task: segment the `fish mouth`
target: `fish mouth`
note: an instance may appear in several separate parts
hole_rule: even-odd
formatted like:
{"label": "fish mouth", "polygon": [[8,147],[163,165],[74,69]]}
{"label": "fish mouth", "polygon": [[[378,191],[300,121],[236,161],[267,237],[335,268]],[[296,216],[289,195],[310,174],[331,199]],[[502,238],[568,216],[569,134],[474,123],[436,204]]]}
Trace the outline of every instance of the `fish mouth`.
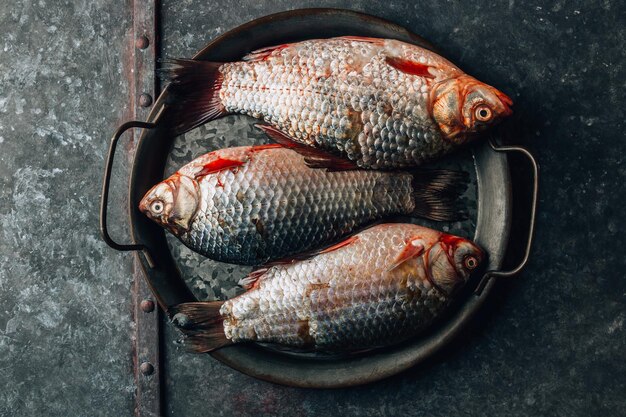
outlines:
{"label": "fish mouth", "polygon": [[150,213],[148,207],[149,196],[150,192],[148,192],[142,199],[139,204],[138,207],[140,211],[146,215],[149,215]]}
{"label": "fish mouth", "polygon": [[513,101],[509,96],[504,93],[493,87],[492,88],[493,92],[498,99],[500,103],[501,107],[498,112],[498,117],[505,117],[509,116],[513,113],[512,109]]}

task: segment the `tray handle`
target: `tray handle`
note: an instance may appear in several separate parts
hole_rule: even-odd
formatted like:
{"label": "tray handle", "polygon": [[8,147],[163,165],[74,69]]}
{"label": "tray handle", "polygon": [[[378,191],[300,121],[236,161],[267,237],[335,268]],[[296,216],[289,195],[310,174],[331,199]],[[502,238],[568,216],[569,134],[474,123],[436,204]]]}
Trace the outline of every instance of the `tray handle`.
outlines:
{"label": "tray handle", "polygon": [[107,224],[108,198],[110,185],[111,173],[117,144],[121,136],[128,130],[134,128],[151,129],[156,127],[155,123],[142,122],[138,121],[131,121],[125,123],[118,128],[111,139],[106,162],[102,188],[100,210],[100,231],[102,238],[108,246],[119,251],[141,251],[150,267],[154,268],[154,262],[146,246],[142,244],[122,244],[118,243],[112,239],[108,231]]}
{"label": "tray handle", "polygon": [[475,290],[475,295],[480,295],[485,287],[492,278],[507,278],[515,275],[521,271],[527,263],[529,257],[533,239],[535,222],[538,192],[538,181],[539,169],[536,160],[528,150],[519,146],[502,146],[498,145],[492,136],[488,142],[492,149],[497,152],[517,152],[523,154],[528,159],[531,164],[533,173],[533,187],[531,209],[529,232],[524,255],[519,264],[514,268],[508,271],[496,270],[492,270],[485,272]]}

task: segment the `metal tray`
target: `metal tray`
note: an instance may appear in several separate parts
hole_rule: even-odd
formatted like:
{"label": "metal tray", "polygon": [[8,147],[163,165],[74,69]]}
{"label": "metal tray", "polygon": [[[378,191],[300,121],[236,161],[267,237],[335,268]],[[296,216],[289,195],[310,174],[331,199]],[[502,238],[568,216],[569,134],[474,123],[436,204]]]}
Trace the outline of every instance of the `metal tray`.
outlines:
{"label": "metal tray", "polygon": [[[256,344],[234,345],[210,353],[213,357],[244,373],[261,379],[292,386],[320,388],[344,387],[367,383],[393,375],[425,360],[452,340],[469,321],[491,292],[495,277],[509,277],[520,271],[527,261],[532,237],[537,191],[537,166],[531,154],[523,148],[512,146],[500,147],[491,139],[473,147],[463,156],[475,172],[475,215],[474,240],[489,253],[489,261],[485,272],[474,280],[451,312],[427,333],[402,345],[353,356],[330,357],[288,353]],[[129,122],[121,126],[112,138],[103,181],[100,222],[103,239],[114,249],[136,251],[151,290],[162,309],[169,315],[169,306],[197,300],[181,275],[177,260],[172,254],[163,229],[149,220],[138,211],[138,203],[150,187],[163,179],[167,161],[176,138],[170,132],[168,117],[168,91],[167,87],[156,102],[146,122]],[[304,9],[267,16],[245,24],[220,36],[195,55],[195,59],[218,61],[234,61],[250,51],[266,46],[316,38],[350,35],[400,39],[434,50],[432,45],[401,27],[379,18],[355,12],[335,9]],[[511,271],[500,271],[508,242],[511,223],[511,187],[508,162],[504,152],[520,152],[528,157],[533,167],[534,183],[530,230],[525,255],[519,265]],[[116,144],[123,133],[132,127],[145,129],[137,144],[130,181],[129,198],[129,212],[133,244],[118,244],[110,238],[107,228],[107,204],[111,171]],[[241,276],[233,276],[234,283]]]}

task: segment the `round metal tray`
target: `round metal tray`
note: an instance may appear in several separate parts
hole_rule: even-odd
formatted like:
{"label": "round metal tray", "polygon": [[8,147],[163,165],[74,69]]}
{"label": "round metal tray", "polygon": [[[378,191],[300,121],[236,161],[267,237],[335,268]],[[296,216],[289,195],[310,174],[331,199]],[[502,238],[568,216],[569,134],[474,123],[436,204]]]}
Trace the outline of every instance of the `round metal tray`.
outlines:
{"label": "round metal tray", "polygon": [[[325,357],[287,353],[254,344],[233,345],[210,353],[213,357],[244,373],[265,380],[293,386],[323,388],[354,386],[385,378],[422,362],[453,339],[466,324],[488,296],[493,286],[493,277],[510,275],[519,271],[526,262],[532,234],[532,223],[526,255],[518,267],[511,271],[498,271],[502,264],[509,237],[511,222],[511,185],[506,155],[500,151],[519,151],[527,155],[535,168],[535,191],[533,205],[533,223],[536,197],[536,164],[528,152],[518,147],[498,147],[492,142],[483,142],[470,150],[474,160],[477,189],[476,225],[473,239],[489,253],[487,272],[481,277],[477,277],[449,315],[426,334],[404,344],[355,356]],[[170,132],[168,117],[168,89],[166,88],[156,102],[147,122],[129,122],[119,128],[112,140],[104,179],[101,210],[101,229],[104,240],[117,250],[136,250],[152,293],[167,314],[172,305],[197,300],[186,284],[168,246],[164,230],[138,212],[138,203],[150,187],[163,179],[167,159],[175,138]],[[381,19],[356,12],[333,9],[304,9],[272,15],[252,21],[226,33],[210,43],[196,55],[195,59],[217,61],[235,61],[248,52],[266,46],[309,39],[349,35],[399,39],[432,49],[432,45],[401,27]],[[108,188],[116,143],[124,131],[134,127],[146,128],[138,142],[130,180],[129,211],[133,242],[129,245],[118,244],[110,238],[106,226]]]}

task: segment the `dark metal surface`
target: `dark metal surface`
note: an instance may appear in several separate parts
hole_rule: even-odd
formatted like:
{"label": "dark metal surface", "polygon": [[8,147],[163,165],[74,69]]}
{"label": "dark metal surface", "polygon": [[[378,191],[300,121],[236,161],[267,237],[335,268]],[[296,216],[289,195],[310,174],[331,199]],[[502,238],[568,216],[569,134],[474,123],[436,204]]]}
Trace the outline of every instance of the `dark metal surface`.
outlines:
{"label": "dark metal surface", "polygon": [[520,272],[528,262],[532,246],[534,232],[538,193],[539,179],[539,167],[533,155],[525,148],[518,146],[498,146],[493,137],[488,141],[489,145],[494,151],[507,153],[512,152],[521,154],[527,158],[531,165],[532,169],[532,199],[530,205],[530,216],[528,230],[528,237],[525,245],[524,254],[520,262],[514,268],[507,270],[490,270],[484,273],[474,292],[476,295],[480,295],[489,281],[494,278],[506,278],[514,276]]}
{"label": "dark metal surface", "polygon": [[[135,414],[139,417],[156,417],[162,415],[162,400],[161,383],[163,379],[160,352],[160,311],[150,307],[152,294],[143,271],[136,257],[133,263],[133,281],[135,328],[135,362],[136,404]],[[152,97],[158,93],[156,89],[155,70],[157,45],[157,0],[132,1],[133,27],[135,41],[132,106],[135,118],[141,120],[146,118],[153,101]],[[145,261],[148,265],[153,265],[153,261],[146,249],[142,247]],[[151,128],[148,124],[134,127]]]}
{"label": "dark metal surface", "polygon": [[[179,332],[170,325],[163,326],[161,373],[165,372],[163,415],[191,417],[234,416],[368,417],[529,416],[598,417],[626,415],[626,266],[624,233],[626,194],[626,142],[622,136],[626,117],[626,11],[622,1],[504,0],[449,1],[281,0],[264,1],[200,0],[162,0],[160,54],[171,57],[190,56],[222,33],[258,17],[294,8],[316,6],[354,8],[396,22],[436,43],[459,67],[504,91],[515,100],[514,114],[506,126],[512,137],[502,142],[527,145],[541,164],[539,208],[531,258],[518,278],[496,280],[488,300],[463,336],[426,363],[378,383],[337,390],[309,390],[280,386],[248,377],[205,355],[190,355],[176,340]],[[131,344],[135,329],[131,298],[133,256],[112,251],[99,237],[97,215],[103,166],[111,133],[122,121],[135,120],[129,99],[135,37],[132,25],[133,1],[63,1],[1,1],[2,44],[0,48],[0,393],[0,416],[133,416],[136,389]],[[508,154],[513,188],[513,236],[520,236],[520,248],[508,247],[504,266],[512,269],[523,256],[531,189],[524,183],[531,175],[529,164],[520,154]],[[121,243],[127,241],[126,192],[132,144],[118,146],[109,205],[111,236]],[[229,144],[221,130],[206,126],[215,147]]]}
{"label": "dark metal surface", "polygon": [[[445,323],[413,342],[364,355],[330,360],[286,354],[254,345],[243,345],[224,348],[212,353],[214,357],[245,373],[274,382],[301,387],[340,387],[366,383],[392,375],[424,360],[450,341],[482,304],[491,287],[488,282],[481,294],[469,295]],[[379,19],[359,13],[329,9],[309,9],[269,16],[244,25],[218,38],[197,54],[195,58],[225,61],[233,60],[249,51],[260,47],[315,37],[353,35],[395,38],[429,47],[427,43],[404,29]],[[146,132],[139,141],[131,178],[130,199],[131,222],[133,226],[133,238],[153,253],[154,265],[142,264],[157,299],[165,310],[170,306],[193,299],[180,276],[171,255],[167,252],[163,230],[138,214],[137,204],[149,187],[163,178],[164,154],[168,151],[172,135],[168,132],[167,88],[157,101],[149,120],[157,126]],[[478,223],[474,239],[490,253],[489,270],[496,270],[500,267],[507,242],[510,223],[510,193],[506,158],[488,151],[485,144],[474,153],[479,184]]]}

